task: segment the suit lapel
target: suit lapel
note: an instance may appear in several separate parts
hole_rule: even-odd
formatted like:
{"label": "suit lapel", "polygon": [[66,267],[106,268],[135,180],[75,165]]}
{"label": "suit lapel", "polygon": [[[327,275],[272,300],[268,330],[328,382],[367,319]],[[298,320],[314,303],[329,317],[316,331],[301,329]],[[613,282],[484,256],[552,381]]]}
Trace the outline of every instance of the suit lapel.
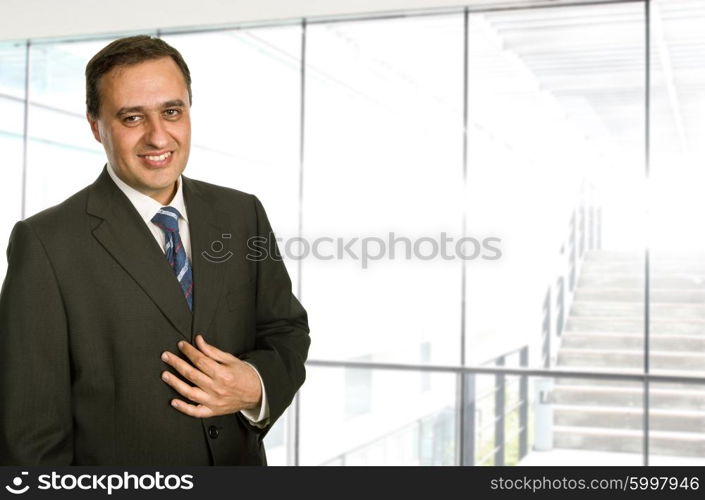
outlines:
{"label": "suit lapel", "polygon": [[162,251],[151,233],[132,204],[113,182],[105,168],[90,190],[87,205],[87,212],[104,220],[93,231],[94,236],[121,266],[139,285],[168,319],[181,335],[190,341],[192,330],[192,317],[182,291]]}
{"label": "suit lapel", "polygon": [[204,253],[210,252],[214,242],[222,241],[224,234],[228,233],[223,215],[213,209],[201,187],[189,178],[182,177],[184,183],[183,192],[188,214],[191,242],[192,263],[194,286],[194,312],[192,336],[192,342],[196,334],[204,334],[208,339],[208,329],[218,305],[225,271],[224,266],[204,257]]}

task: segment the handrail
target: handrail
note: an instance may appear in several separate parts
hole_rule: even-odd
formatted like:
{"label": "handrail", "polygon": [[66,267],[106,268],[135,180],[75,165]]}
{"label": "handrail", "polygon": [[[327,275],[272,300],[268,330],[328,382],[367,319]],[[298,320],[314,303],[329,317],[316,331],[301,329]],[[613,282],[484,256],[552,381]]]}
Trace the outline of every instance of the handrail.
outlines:
{"label": "handrail", "polygon": [[355,368],[379,370],[429,372],[461,374],[488,374],[493,375],[500,374],[532,377],[613,380],[641,382],[647,381],[661,383],[705,384],[705,376],[689,375],[673,375],[653,373],[639,373],[620,371],[589,371],[521,368],[517,367],[496,367],[445,365],[411,364],[384,362],[367,362],[340,360],[308,360],[305,365],[315,367],[340,368]]}

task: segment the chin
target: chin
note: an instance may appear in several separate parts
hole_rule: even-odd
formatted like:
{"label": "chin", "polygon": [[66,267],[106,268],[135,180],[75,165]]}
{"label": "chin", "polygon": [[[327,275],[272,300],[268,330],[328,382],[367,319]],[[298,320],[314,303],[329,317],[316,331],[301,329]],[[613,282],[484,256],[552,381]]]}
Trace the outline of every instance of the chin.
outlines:
{"label": "chin", "polygon": [[143,178],[144,184],[156,187],[165,187],[171,184],[177,180],[180,172],[177,170],[171,168],[163,170],[147,172]]}

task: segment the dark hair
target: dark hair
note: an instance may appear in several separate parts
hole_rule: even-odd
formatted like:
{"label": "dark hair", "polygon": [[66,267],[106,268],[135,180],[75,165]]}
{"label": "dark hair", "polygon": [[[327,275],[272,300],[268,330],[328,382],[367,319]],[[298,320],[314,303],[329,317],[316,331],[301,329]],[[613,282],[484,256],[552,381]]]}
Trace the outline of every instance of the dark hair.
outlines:
{"label": "dark hair", "polygon": [[139,35],[115,40],[109,44],[93,56],[86,66],[85,74],[86,78],[86,104],[88,114],[94,118],[98,117],[100,110],[100,102],[99,85],[101,77],[112,69],[118,66],[134,65],[145,61],[157,59],[164,57],[171,57],[182,72],[187,88],[190,102],[192,101],[191,78],[189,68],[180,53],[175,49],[159,38],[153,38],[147,35]]}

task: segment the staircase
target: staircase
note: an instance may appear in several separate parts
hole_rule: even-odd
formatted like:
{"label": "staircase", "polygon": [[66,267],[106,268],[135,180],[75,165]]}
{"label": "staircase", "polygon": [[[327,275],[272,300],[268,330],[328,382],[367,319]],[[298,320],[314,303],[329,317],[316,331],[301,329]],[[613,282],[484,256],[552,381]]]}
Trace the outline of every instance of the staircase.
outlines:
{"label": "staircase", "polygon": [[[593,250],[586,253],[576,291],[558,354],[557,368],[570,370],[640,372],[644,370],[644,270],[643,255]],[[652,373],[705,376],[705,254],[655,256],[651,257],[650,318],[650,369]],[[557,379],[552,395],[554,415],[554,448],[562,448],[641,453],[643,449],[643,383],[587,379]],[[688,457],[705,457],[705,385],[652,383],[650,389],[650,453],[657,455],[674,455]]]}

